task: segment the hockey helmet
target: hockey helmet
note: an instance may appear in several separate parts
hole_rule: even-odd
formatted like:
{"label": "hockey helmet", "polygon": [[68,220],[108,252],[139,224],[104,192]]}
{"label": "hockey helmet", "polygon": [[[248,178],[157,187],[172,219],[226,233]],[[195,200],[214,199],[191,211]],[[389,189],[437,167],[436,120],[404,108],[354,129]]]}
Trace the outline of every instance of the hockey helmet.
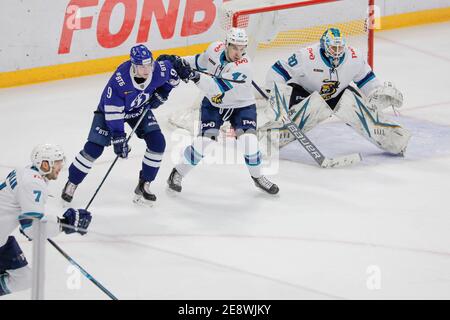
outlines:
{"label": "hockey helmet", "polygon": [[[33,148],[31,155],[31,161],[34,167],[38,169],[41,175],[49,174],[52,170],[56,161],[63,161],[63,165],[65,162],[65,157],[64,152],[59,145],[49,144],[41,144]],[[41,165],[43,161],[48,161],[50,169],[46,172],[41,169]]]}
{"label": "hockey helmet", "polygon": [[143,65],[152,64],[153,62],[153,56],[150,50],[144,45],[140,44],[140,45],[133,46],[130,51],[130,58],[131,62],[135,65]]}
{"label": "hockey helmet", "polygon": [[246,33],[245,29],[239,28],[232,28],[227,32],[225,44],[228,46],[229,44],[233,44],[237,45],[246,46],[248,45],[248,37]]}

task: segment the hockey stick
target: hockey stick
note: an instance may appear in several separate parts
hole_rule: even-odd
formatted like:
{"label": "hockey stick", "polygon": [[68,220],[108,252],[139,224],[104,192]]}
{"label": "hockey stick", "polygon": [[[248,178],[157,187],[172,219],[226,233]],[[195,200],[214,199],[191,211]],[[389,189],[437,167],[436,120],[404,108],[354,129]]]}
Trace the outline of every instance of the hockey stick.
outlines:
{"label": "hockey stick", "polygon": [[[101,182],[94,194],[87,205],[85,209],[85,210],[89,210],[88,209],[105,181],[114,166],[120,156],[117,155]],[[130,134],[126,140],[126,143],[128,143],[137,128],[138,127],[145,116],[148,110],[149,109],[145,106],[149,103],[143,104],[144,110],[138,121]]]}
{"label": "hockey stick", "polygon": [[197,68],[192,68],[192,70],[193,70],[200,73],[207,75],[213,78],[230,82],[235,83],[245,83],[245,80],[239,80],[224,78],[220,77],[208,72],[196,69]]}
{"label": "hockey stick", "polygon": [[275,97],[276,101],[271,100],[253,80],[252,84],[255,88],[270,104],[275,113],[280,116],[283,123],[296,139],[314,160],[323,168],[341,167],[357,163],[361,161],[361,155],[358,153],[332,158],[325,157],[306,135],[305,135],[289,117],[287,113],[288,107],[284,96],[282,97],[275,82]]}
{"label": "hockey stick", "polygon": [[47,239],[56,249],[59,252],[73,265],[78,268],[81,273],[95,285],[113,300],[118,300],[114,295],[101,284],[93,277],[88,273],[76,262],[66,253],[52,240],[51,239]]}

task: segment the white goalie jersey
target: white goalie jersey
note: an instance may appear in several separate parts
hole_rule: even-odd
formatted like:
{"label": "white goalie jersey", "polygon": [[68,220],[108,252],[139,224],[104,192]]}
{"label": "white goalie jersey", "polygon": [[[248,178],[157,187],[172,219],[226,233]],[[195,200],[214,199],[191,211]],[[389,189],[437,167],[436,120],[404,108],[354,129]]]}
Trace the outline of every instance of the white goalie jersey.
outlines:
{"label": "white goalie jersey", "polygon": [[347,47],[341,62],[337,68],[333,68],[328,59],[321,52],[319,44],[313,46],[300,49],[294,53],[286,60],[279,60],[271,67],[266,76],[265,88],[269,89],[273,87],[273,82],[289,83],[295,83],[301,86],[310,93],[316,91],[326,100],[337,97],[343,90],[353,82],[366,96],[375,89],[382,86],[381,82],[377,79],[371,68],[362,54],[352,47]]}
{"label": "white goalie jersey", "polygon": [[[245,54],[241,60],[234,62],[228,62],[225,57],[225,51],[226,47],[224,42],[219,41],[211,44],[205,52],[194,56],[184,57],[191,67],[222,77],[223,79],[218,79],[205,75],[201,75],[200,79],[197,85],[202,90],[213,106],[220,108],[240,108],[249,106],[256,103],[252,85],[252,79],[251,60]],[[242,80],[246,81],[243,83],[236,83],[228,81],[224,79]],[[215,103],[213,97],[221,96],[221,103]]]}

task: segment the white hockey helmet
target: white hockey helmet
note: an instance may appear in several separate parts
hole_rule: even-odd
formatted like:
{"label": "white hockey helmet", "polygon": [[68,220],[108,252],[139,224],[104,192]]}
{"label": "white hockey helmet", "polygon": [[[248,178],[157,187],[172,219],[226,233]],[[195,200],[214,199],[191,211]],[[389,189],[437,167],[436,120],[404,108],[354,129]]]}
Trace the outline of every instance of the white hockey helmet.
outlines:
{"label": "white hockey helmet", "polygon": [[[36,167],[41,175],[45,175],[51,172],[54,165],[55,161],[62,160],[65,164],[65,156],[63,151],[61,147],[57,145],[51,144],[41,144],[33,148],[31,155],[31,160],[34,167]],[[41,165],[43,161],[48,161],[50,167],[49,171],[46,172],[41,169]]]}
{"label": "white hockey helmet", "polygon": [[246,33],[245,29],[239,28],[232,28],[227,32],[225,44],[227,45],[232,44],[246,46],[248,45],[248,37]]}

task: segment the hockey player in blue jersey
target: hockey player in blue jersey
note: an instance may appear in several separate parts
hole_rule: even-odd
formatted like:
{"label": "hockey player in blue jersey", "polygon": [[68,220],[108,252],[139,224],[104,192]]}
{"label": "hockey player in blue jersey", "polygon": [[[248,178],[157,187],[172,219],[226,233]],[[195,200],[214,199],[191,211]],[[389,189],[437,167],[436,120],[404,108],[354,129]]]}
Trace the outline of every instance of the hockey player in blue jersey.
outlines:
{"label": "hockey player in blue jersey", "polygon": [[100,157],[103,152],[104,148],[112,144],[116,155],[122,158],[127,158],[130,149],[126,141],[126,136],[124,124],[128,123],[131,127],[135,127],[145,108],[150,108],[135,132],[138,138],[145,140],[147,147],[142,163],[142,168],[139,174],[139,181],[135,191],[135,202],[151,204],[156,201],[156,197],[150,190],[150,184],[155,178],[158,172],[165,148],[165,139],[151,110],[160,106],[166,101],[171,90],[179,84],[180,80],[178,75],[169,61],[154,61],[152,54],[145,45],[135,45],[130,52],[130,60],[120,65],[111,77],[103,92],[97,109],[94,113],[92,124],[87,141],[83,149],[76,155],[75,159],[69,168],[69,177],[62,192],[62,199],[67,202],[71,202],[77,187],[83,180],[92,168],[94,161]]}

